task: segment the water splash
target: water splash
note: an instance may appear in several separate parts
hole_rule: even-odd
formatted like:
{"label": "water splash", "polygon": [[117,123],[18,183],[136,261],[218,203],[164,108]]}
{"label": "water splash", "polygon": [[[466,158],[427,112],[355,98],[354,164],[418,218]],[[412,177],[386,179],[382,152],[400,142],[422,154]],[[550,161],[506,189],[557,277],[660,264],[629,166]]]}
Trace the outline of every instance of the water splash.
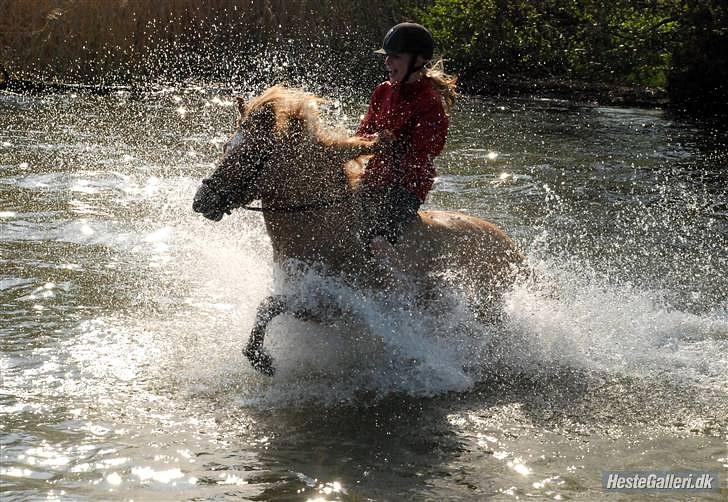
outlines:
{"label": "water splash", "polygon": [[[247,406],[282,406],[313,401],[328,405],[381,398],[393,394],[431,396],[453,391],[462,393],[497,371],[504,377],[524,372],[549,378],[550,372],[566,366],[597,372],[647,378],[666,377],[675,382],[725,391],[726,362],[719,347],[726,347],[728,327],[725,310],[698,314],[680,311],[660,303],[654,291],[604,279],[584,261],[556,258],[541,261],[536,253],[530,259],[539,281],[519,283],[506,297],[503,324],[479,323],[466,300],[456,289],[448,290],[440,306],[421,306],[411,290],[377,292],[355,289],[334,277],[312,268],[292,282],[283,279],[284,274],[274,268],[259,221],[252,216],[228,224],[242,240],[227,240],[228,231],[204,224],[180,229],[188,254],[196,257],[195,276],[189,276],[189,265],[177,263],[196,284],[204,284],[187,303],[204,307],[208,312],[193,345],[183,359],[192,362],[182,377],[191,392],[217,395],[234,387],[237,402]],[[297,299],[297,306],[313,310],[332,301],[346,316],[326,326],[282,316],[270,325],[266,343],[277,362],[278,374],[272,380],[255,374],[240,353],[251,327],[258,302],[272,290]]]}
{"label": "water splash", "polygon": [[525,335],[534,342],[534,355],[542,362],[649,379],[663,378],[673,382],[725,392],[728,386],[725,376],[728,370],[728,362],[724,356],[728,343],[728,311],[720,308],[699,314],[679,310],[661,302],[659,293],[630,284],[606,280],[582,262],[563,262],[552,260],[537,262],[541,284],[519,284],[508,297],[506,306],[509,328]]}

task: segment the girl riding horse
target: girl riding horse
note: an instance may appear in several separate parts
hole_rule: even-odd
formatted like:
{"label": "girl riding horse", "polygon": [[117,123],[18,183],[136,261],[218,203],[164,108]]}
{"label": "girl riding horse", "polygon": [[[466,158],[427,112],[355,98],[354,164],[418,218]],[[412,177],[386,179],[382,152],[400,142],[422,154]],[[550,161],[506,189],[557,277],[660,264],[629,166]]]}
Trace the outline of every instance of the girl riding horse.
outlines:
{"label": "girl riding horse", "polygon": [[384,62],[390,78],[376,87],[372,94],[368,110],[359,127],[356,135],[377,140],[379,145],[375,154],[369,161],[361,181],[360,194],[370,212],[370,226],[364,238],[373,253],[394,262],[393,247],[407,225],[417,218],[417,212],[432,187],[436,172],[432,160],[443,151],[449,123],[448,112],[454,103],[456,78],[442,72],[442,61],[429,69],[425,66],[433,57],[434,39],[427,29],[417,23],[400,23],[389,30],[380,49],[374,52],[385,55]]}
{"label": "girl riding horse", "polygon": [[[416,282],[418,290],[435,293],[442,286],[440,277],[451,277],[470,292],[477,307],[497,303],[500,293],[512,283],[517,268],[523,259],[514,242],[498,226],[476,217],[449,211],[417,211],[432,186],[435,173],[432,160],[443,148],[448,124],[447,111],[454,101],[454,78],[422,65],[432,57],[432,38],[425,28],[409,23],[395,26],[384,40],[385,63],[390,70],[390,80],[375,89],[368,112],[360,128],[360,136],[348,137],[321,126],[316,105],[323,100],[300,90],[276,86],[240,105],[241,119],[213,173],[203,181],[194,198],[193,209],[216,222],[237,207],[261,210],[276,264],[284,265],[294,263],[318,267],[359,287],[377,286],[381,270],[372,266],[371,252],[381,256],[392,251],[391,243],[396,241],[401,275]],[[261,301],[244,353],[255,369],[267,375],[274,374],[273,358],[264,347],[266,328],[274,317],[286,313],[305,320],[322,320],[321,312],[299,307],[296,298],[274,293]],[[360,179],[361,165],[374,154]],[[255,199],[262,201],[259,208],[246,207]]]}

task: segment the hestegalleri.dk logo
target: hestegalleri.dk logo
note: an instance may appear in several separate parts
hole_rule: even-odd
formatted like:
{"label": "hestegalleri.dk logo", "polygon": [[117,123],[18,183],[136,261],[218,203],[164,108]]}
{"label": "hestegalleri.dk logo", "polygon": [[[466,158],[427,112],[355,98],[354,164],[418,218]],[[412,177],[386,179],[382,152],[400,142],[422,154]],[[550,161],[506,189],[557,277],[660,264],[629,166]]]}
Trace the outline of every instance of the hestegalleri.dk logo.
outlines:
{"label": "hestegalleri.dk logo", "polygon": [[604,490],[623,491],[718,491],[720,486],[718,472],[698,471],[605,471],[602,478]]}

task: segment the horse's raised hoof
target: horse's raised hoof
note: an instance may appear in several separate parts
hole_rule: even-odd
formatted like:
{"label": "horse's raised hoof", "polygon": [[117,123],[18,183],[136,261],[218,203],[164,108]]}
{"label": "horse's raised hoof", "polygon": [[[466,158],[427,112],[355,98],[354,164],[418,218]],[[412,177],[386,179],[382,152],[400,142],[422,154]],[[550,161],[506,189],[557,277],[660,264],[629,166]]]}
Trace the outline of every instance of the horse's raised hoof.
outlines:
{"label": "horse's raised hoof", "polygon": [[275,369],[273,366],[273,358],[261,348],[257,348],[248,346],[243,351],[244,354],[250,362],[253,368],[264,375],[271,377],[275,375]]}

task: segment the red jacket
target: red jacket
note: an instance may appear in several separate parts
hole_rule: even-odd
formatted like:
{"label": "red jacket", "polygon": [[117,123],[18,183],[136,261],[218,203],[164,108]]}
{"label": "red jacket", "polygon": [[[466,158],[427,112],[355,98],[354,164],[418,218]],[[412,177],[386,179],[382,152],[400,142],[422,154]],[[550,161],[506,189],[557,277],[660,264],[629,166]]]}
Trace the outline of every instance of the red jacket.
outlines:
{"label": "red jacket", "polygon": [[449,121],[444,109],[441,96],[427,77],[418,81],[406,84],[385,82],[377,86],[373,92],[368,110],[356,134],[364,136],[388,130],[394,134],[395,140],[391,148],[376,154],[368,163],[362,181],[364,185],[376,187],[398,185],[417,195],[423,202],[432,185],[436,174],[432,159],[441,153],[445,143]]}

